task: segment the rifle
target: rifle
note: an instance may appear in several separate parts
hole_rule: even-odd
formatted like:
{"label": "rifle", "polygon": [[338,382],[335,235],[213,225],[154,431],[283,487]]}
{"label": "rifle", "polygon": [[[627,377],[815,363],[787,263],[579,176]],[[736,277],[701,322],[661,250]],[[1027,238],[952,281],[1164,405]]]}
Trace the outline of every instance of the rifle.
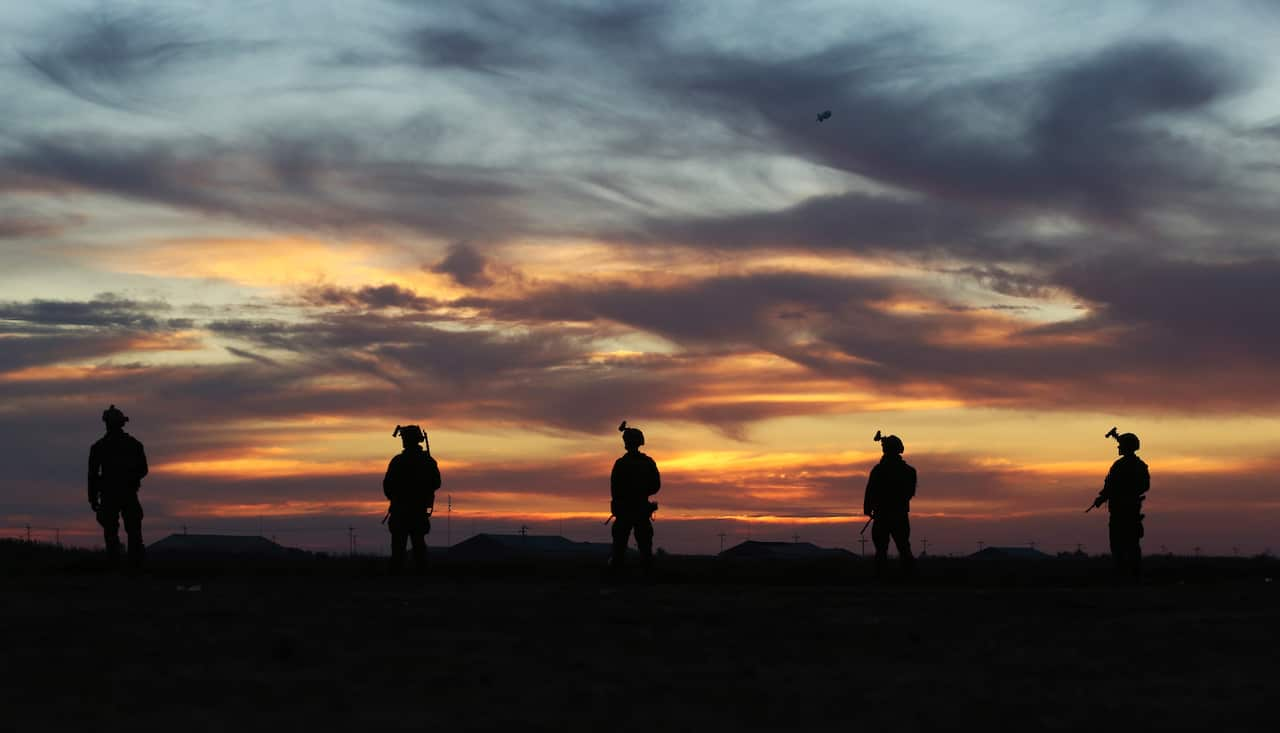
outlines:
{"label": "rifle", "polygon": [[860,531],[860,535],[864,535],[866,530],[875,519],[874,512],[869,518]]}

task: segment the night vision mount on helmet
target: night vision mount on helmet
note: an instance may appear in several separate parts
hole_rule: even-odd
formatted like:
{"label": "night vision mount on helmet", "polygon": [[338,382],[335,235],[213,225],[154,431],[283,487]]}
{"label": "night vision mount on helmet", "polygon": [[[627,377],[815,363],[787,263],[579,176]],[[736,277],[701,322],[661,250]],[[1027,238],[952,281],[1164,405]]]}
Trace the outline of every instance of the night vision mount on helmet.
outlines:
{"label": "night vision mount on helmet", "polygon": [[415,424],[411,425],[397,425],[393,433],[393,437],[399,437],[403,440],[406,440],[415,443],[425,443],[427,440],[426,432],[418,425]]}
{"label": "night vision mount on helmet", "polygon": [[873,438],[873,441],[881,443],[884,452],[891,453],[902,454],[905,450],[904,444],[898,436],[894,435],[882,436],[881,431],[877,430]]}
{"label": "night vision mount on helmet", "polygon": [[638,447],[645,444],[644,434],[638,429],[628,426],[625,420],[619,425],[618,429],[622,434],[624,445],[628,447]]}
{"label": "night vision mount on helmet", "polygon": [[1132,433],[1119,434],[1117,427],[1113,427],[1103,438],[1114,438],[1117,442],[1122,452],[1129,453],[1136,453],[1140,448],[1141,443],[1137,435]]}

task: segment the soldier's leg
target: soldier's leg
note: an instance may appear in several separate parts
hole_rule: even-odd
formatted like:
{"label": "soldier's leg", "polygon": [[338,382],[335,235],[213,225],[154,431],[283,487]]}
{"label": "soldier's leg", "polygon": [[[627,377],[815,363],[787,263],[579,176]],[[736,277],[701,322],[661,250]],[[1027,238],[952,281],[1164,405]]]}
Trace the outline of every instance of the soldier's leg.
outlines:
{"label": "soldier's leg", "polygon": [[636,521],[634,529],[637,545],[640,553],[641,563],[642,567],[647,570],[651,567],[653,551],[653,540],[654,532],[652,523],[650,519],[642,519]]}
{"label": "soldier's leg", "polygon": [[145,546],[142,535],[141,524],[145,513],[135,493],[122,504],[121,512],[128,542],[128,558],[131,565],[135,567],[141,567],[143,563],[145,554]]}
{"label": "soldier's leg", "polygon": [[1142,520],[1146,515],[1141,515],[1136,523],[1134,527],[1135,533],[1132,547],[1133,559],[1133,575],[1135,579],[1139,578],[1141,574],[1142,557],[1141,544],[1141,540],[1145,535],[1145,531]]}
{"label": "soldier's leg", "polygon": [[1114,570],[1119,574],[1123,574],[1128,564],[1128,546],[1122,524],[1113,518],[1109,524],[1109,542],[1113,563]]}
{"label": "soldier's leg", "polygon": [[410,539],[412,543],[412,548],[415,570],[419,573],[425,572],[426,566],[426,548],[425,535],[419,531],[415,531],[410,534]]}
{"label": "soldier's leg", "polygon": [[894,523],[892,536],[901,560],[904,572],[908,577],[914,573],[915,559],[910,546],[910,526],[908,517],[904,516]]}
{"label": "soldier's leg", "polygon": [[890,522],[886,519],[875,519],[872,526],[872,539],[875,552],[875,572],[877,577],[883,577],[887,562],[887,552],[890,540]]}
{"label": "soldier's leg", "polygon": [[96,519],[103,529],[104,541],[108,557],[114,561],[119,558],[120,550],[119,527],[119,507],[115,501],[103,495],[101,505],[96,514]]}
{"label": "soldier's leg", "polygon": [[403,567],[407,541],[408,543],[409,533],[394,516],[389,519],[389,527],[391,535],[391,550],[390,569],[393,574],[399,573]]}
{"label": "soldier's leg", "polygon": [[611,530],[613,542],[612,544],[611,567],[614,571],[620,571],[624,565],[628,541],[632,528],[631,521],[620,517],[615,520]]}

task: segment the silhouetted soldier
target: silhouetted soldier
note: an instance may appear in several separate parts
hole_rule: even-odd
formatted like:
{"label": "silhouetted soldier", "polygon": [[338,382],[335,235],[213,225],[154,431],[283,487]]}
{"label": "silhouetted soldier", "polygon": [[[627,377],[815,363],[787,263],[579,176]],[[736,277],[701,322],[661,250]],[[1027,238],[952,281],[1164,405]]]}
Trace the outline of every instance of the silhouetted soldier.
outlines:
{"label": "silhouetted soldier", "polygon": [[130,565],[136,568],[142,565],[145,549],[141,532],[141,522],[144,515],[138,496],[141,481],[148,473],[147,461],[142,443],[122,429],[129,418],[113,404],[101,414],[106,427],[106,434],[91,446],[88,463],[88,499],[99,523],[103,528],[107,553],[113,563],[118,561],[120,553],[119,525],[122,517],[128,540],[128,558]]}
{"label": "silhouetted soldier", "polygon": [[1089,510],[1107,503],[1110,515],[1109,528],[1111,554],[1118,574],[1135,579],[1140,576],[1141,562],[1140,540],[1144,535],[1142,505],[1150,485],[1149,467],[1135,454],[1140,448],[1140,439],[1133,433],[1118,434],[1114,428],[1106,435],[1117,440],[1120,457],[1113,464],[1105,480],[1103,488]]}
{"label": "silhouetted soldier", "polygon": [[910,545],[909,504],[916,492],[917,476],[915,469],[903,460],[904,445],[900,438],[894,435],[882,437],[878,430],[873,440],[881,443],[883,454],[881,461],[871,470],[864,497],[864,515],[873,517],[872,537],[875,550],[875,568],[877,577],[883,577],[887,563],[887,554],[890,538],[895,542],[905,573],[908,577],[914,573],[914,559]]}
{"label": "silhouetted soldier", "polygon": [[612,572],[620,572],[624,565],[629,536],[633,532],[640,553],[642,566],[647,572],[651,565],[653,533],[652,516],[659,506],[648,497],[659,492],[661,483],[658,469],[654,460],[638,450],[645,442],[644,434],[638,429],[628,427],[624,420],[619,427],[626,450],[625,454],[615,461],[611,474],[611,513],[616,519],[612,529],[613,544],[611,562]]}
{"label": "silhouetted soldier", "polygon": [[389,500],[388,525],[392,537],[391,554],[391,571],[398,574],[403,568],[406,544],[411,541],[416,571],[425,571],[426,557],[425,535],[430,531],[429,517],[433,509],[435,492],[441,487],[441,476],[436,462],[430,454],[426,435],[418,425],[397,426],[392,436],[402,438],[403,451],[391,460],[383,481],[384,493]]}

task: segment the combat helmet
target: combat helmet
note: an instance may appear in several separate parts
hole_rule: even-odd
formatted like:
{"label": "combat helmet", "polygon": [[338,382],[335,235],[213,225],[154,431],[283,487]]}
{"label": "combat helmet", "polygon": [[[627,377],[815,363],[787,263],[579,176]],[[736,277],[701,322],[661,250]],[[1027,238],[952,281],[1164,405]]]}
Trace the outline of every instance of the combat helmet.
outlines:
{"label": "combat helmet", "polygon": [[407,443],[417,444],[426,442],[427,437],[425,431],[418,425],[412,424],[410,425],[397,425],[393,433],[393,437],[399,437]]}
{"label": "combat helmet", "polygon": [[898,436],[894,435],[882,436],[881,431],[878,430],[872,440],[881,443],[884,453],[901,455],[905,450],[903,442]]}
{"label": "combat helmet", "polygon": [[1115,438],[1119,446],[1120,452],[1124,454],[1132,454],[1137,452],[1140,448],[1141,444],[1137,435],[1133,433],[1129,433],[1119,434],[1117,428],[1113,427],[1104,437],[1108,437]]}
{"label": "combat helmet", "polygon": [[645,438],[642,431],[633,427],[628,427],[627,423],[624,419],[617,429],[622,433],[622,438],[624,442],[624,446],[629,449],[635,447],[643,446],[645,443]]}
{"label": "combat helmet", "polygon": [[130,419],[112,403],[102,414],[102,421],[109,427],[122,427]]}

